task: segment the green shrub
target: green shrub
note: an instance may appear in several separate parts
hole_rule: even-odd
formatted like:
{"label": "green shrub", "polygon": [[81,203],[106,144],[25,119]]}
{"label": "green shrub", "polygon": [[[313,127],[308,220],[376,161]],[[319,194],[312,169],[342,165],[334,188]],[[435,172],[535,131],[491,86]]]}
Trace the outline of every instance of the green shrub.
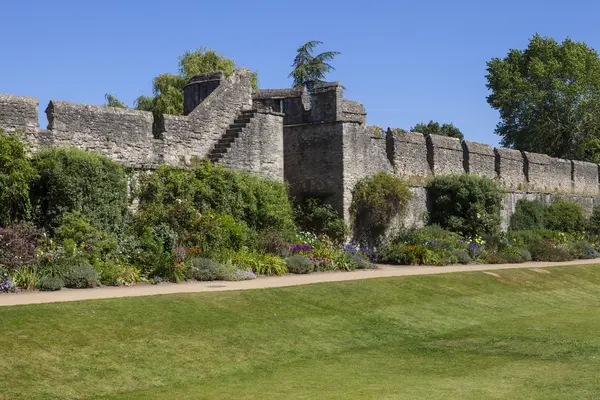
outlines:
{"label": "green shrub", "polygon": [[430,223],[439,225],[454,232],[459,233],[466,237],[495,233],[499,230],[500,222],[500,211],[502,203],[503,194],[499,185],[491,179],[475,175],[463,174],[461,175],[436,176],[427,186],[433,209],[429,215]]}
{"label": "green shrub", "polygon": [[62,214],[59,226],[56,228],[54,237],[57,242],[63,245],[72,256],[75,252],[88,260],[92,265],[96,265],[97,261],[105,260],[111,256],[117,248],[117,240],[116,236],[108,233],[97,228],[90,222],[89,218],[83,215],[78,211],[73,211]]}
{"label": "green shrub", "polygon": [[179,233],[194,234],[194,227],[189,223],[195,221],[196,213],[204,214],[210,212],[220,215],[230,215],[236,223],[244,223],[249,227],[258,231],[274,230],[285,236],[291,235],[295,229],[291,204],[284,184],[268,180],[256,175],[225,169],[207,162],[190,171],[179,170],[173,167],[163,166],[153,173],[141,178],[139,193],[140,202],[139,211],[149,219],[145,226],[166,223]]}
{"label": "green shrub", "polygon": [[347,225],[330,204],[323,203],[320,199],[308,197],[298,202],[294,208],[294,214],[296,223],[302,231],[310,232],[320,236],[325,235],[338,244],[343,243],[349,232]]}
{"label": "green shrub", "polygon": [[280,275],[285,274],[288,272],[286,264],[282,258],[273,255],[260,253],[253,251],[247,251],[244,250],[236,252],[227,252],[219,256],[222,261],[229,261],[238,266],[243,270],[250,270],[259,275]]}
{"label": "green shrub", "polygon": [[36,270],[29,268],[22,268],[14,272],[12,276],[13,282],[16,286],[25,290],[30,290],[34,289],[38,286],[39,280],[39,276]]}
{"label": "green shrub", "polygon": [[384,247],[378,259],[384,263],[399,265],[427,265],[444,266],[453,263],[458,262],[451,249],[440,246],[432,246],[430,243],[417,245],[392,243]]}
{"label": "green shrub", "polygon": [[31,186],[31,194],[36,210],[37,218],[44,227],[53,228],[58,227],[63,214],[72,211],[78,211],[100,228],[109,232],[117,231],[122,225],[123,219],[127,206],[127,180],[124,167],[104,156],[95,153],[74,149],[54,148],[40,151],[34,155],[32,162],[39,174],[38,178],[34,180]]}
{"label": "green shrub", "polygon": [[453,252],[454,257],[456,258],[458,263],[463,264],[469,264],[472,260],[467,250],[455,249]]}
{"label": "green shrub", "polygon": [[315,268],[312,261],[306,257],[297,255],[286,257],[285,261],[287,266],[288,271],[293,274],[307,274],[313,272]]}
{"label": "green shrub", "polygon": [[533,200],[520,199],[516,202],[515,211],[510,220],[510,230],[526,230],[545,229],[545,219],[547,206],[544,202],[537,200]]}
{"label": "green shrub", "polygon": [[7,134],[0,129],[0,205],[0,226],[7,226],[17,220],[29,219],[32,211],[29,188],[31,181],[37,177],[37,171],[32,167],[27,155],[27,147],[21,142],[22,137],[15,133]]}
{"label": "green shrub", "polygon": [[392,242],[397,243],[414,244],[412,245],[422,244],[425,242],[436,242],[440,244],[446,244],[452,247],[461,249],[465,247],[464,241],[461,235],[444,229],[438,225],[431,225],[420,228],[404,229],[397,233],[391,240]]}
{"label": "green shrub", "polygon": [[[227,268],[224,263],[218,262],[208,258],[199,257],[195,257],[190,260],[190,266],[188,270],[188,277],[200,281],[228,280],[235,271]],[[233,264],[231,264],[232,268]]]}
{"label": "green shrub", "polygon": [[548,239],[555,240],[557,235],[554,231],[543,229],[545,230],[532,230],[512,231],[508,232],[508,237],[511,244],[518,247],[526,248],[544,239]]}
{"label": "green shrub", "polygon": [[589,232],[595,235],[600,235],[600,205],[596,205],[593,209],[592,214],[589,219],[588,222],[588,228]]}
{"label": "green shrub", "polygon": [[355,239],[361,243],[372,245],[377,245],[382,239],[394,218],[399,215],[403,215],[412,196],[411,192],[405,185],[402,180],[388,173],[380,172],[371,177],[361,179],[352,190],[352,201],[350,207],[350,211],[353,221],[352,226]]}
{"label": "green shrub", "polygon": [[58,291],[64,286],[64,282],[62,278],[56,276],[52,276],[48,275],[49,276],[44,276],[39,280],[38,285],[39,290],[44,291]]}
{"label": "green shrub", "polygon": [[134,266],[121,264],[113,261],[107,261],[99,264],[100,276],[100,280],[103,285],[116,286],[122,285],[127,286],[134,285],[141,280],[140,270]]}
{"label": "green shrub", "polygon": [[519,256],[522,260],[522,262],[527,262],[532,261],[532,256],[530,251],[526,249],[522,248],[516,248],[515,251]]}
{"label": "green shrub", "polygon": [[70,288],[91,288],[100,284],[99,274],[96,271],[89,263],[81,261],[77,264],[73,265],[67,269],[63,277],[65,287]]}
{"label": "green shrub", "polygon": [[554,203],[547,207],[545,218],[547,228],[553,230],[570,233],[575,232],[580,232],[586,229],[587,223],[584,210],[580,204],[567,200],[559,198]]}
{"label": "green shrub", "polygon": [[570,252],[568,246],[564,244],[555,243],[553,240],[547,239],[542,239],[531,245],[529,248],[533,260],[538,261],[549,261],[551,262],[568,261],[575,259]]}
{"label": "green shrub", "polygon": [[572,256],[576,259],[594,259],[599,257],[599,255],[595,248],[588,242],[583,240],[578,240],[569,244],[569,249]]}

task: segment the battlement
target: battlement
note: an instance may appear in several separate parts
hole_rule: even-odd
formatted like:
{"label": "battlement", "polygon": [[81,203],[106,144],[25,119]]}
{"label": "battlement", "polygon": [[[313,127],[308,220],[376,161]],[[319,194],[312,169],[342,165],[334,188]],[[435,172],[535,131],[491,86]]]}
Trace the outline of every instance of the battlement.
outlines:
{"label": "battlement", "polygon": [[[557,194],[573,196],[589,205],[594,203],[599,194],[599,165],[591,163],[554,158],[546,155],[501,148],[493,148],[486,144],[389,128],[386,132],[366,124],[366,111],[361,103],[343,98],[343,87],[336,81],[316,86],[309,94],[304,88],[252,90],[252,72],[241,68],[227,78],[220,72],[202,74],[192,77],[184,89],[184,116],[164,115],[155,116],[149,112],[51,100],[46,109],[49,124],[47,131],[39,128],[37,98],[0,95],[0,128],[9,131],[23,131],[34,151],[43,146],[71,146],[101,153],[127,166],[140,169],[155,168],[164,163],[184,168],[193,165],[196,160],[206,158],[225,166],[260,173],[271,178],[288,181],[292,196],[317,196],[329,201],[347,220],[352,190],[358,180],[381,171],[389,172],[404,178],[413,186],[414,198],[408,222],[419,224],[418,214],[426,210],[426,195],[422,186],[433,176],[464,173],[485,176],[500,182],[508,193],[531,193],[549,198]],[[508,216],[515,205],[507,200],[506,207]]]}

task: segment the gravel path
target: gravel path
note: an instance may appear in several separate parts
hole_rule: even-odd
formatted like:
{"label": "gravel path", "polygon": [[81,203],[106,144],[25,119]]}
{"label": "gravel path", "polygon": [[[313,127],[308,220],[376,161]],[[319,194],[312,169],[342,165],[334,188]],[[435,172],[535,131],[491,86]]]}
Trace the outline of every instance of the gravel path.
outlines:
{"label": "gravel path", "polygon": [[565,262],[532,262],[520,264],[474,265],[456,265],[441,267],[419,266],[394,266],[382,265],[376,270],[361,270],[350,272],[336,272],[316,273],[305,275],[288,275],[276,277],[262,277],[254,280],[235,282],[216,281],[208,282],[190,282],[182,284],[162,284],[158,285],[142,284],[130,287],[104,287],[92,289],[65,289],[55,292],[25,292],[5,294],[0,294],[0,306],[79,301],[84,300],[144,296],[163,294],[207,292],[257,289],[292,286],[326,282],[334,282],[387,277],[422,275],[475,271],[491,271],[522,268],[531,269],[540,273],[549,273],[542,267],[594,264],[600,264],[600,259],[580,260]]}

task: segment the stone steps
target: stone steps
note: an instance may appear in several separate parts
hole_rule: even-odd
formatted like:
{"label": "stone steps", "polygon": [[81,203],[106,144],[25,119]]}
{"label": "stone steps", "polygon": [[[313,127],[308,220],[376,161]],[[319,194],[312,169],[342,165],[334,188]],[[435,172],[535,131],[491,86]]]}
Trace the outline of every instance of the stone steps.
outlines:
{"label": "stone steps", "polygon": [[227,129],[223,135],[218,141],[210,152],[208,156],[209,161],[213,163],[218,163],[225,155],[231,146],[239,136],[247,125],[255,115],[254,109],[249,111],[242,111],[234,121]]}

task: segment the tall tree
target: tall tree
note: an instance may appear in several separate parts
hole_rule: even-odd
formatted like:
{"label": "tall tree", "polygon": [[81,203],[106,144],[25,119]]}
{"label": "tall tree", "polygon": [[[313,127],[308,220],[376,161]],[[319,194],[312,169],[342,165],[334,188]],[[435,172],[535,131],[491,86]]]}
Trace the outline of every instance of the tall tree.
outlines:
{"label": "tall tree", "polygon": [[[165,73],[157,76],[153,80],[153,96],[140,96],[135,101],[135,109],[154,112],[156,114],[162,113],[176,115],[183,115],[183,89],[190,78],[195,75],[208,72],[221,71],[228,77],[234,72],[236,65],[234,60],[218,54],[213,50],[202,47],[192,51],[186,51],[178,60],[178,74]],[[116,104],[122,104],[117,98],[111,95],[107,94],[107,105]],[[257,81],[256,74],[254,74],[253,81],[253,86],[257,88]],[[111,97],[110,103],[109,96]]]}
{"label": "tall tree", "polygon": [[333,60],[336,56],[342,53],[335,51],[329,51],[321,53],[315,56],[312,55],[315,47],[324,43],[317,41],[309,41],[297,49],[297,54],[292,65],[294,69],[289,75],[293,80],[293,87],[296,88],[306,87],[310,92],[316,84],[324,82],[325,75],[335,69],[329,62]]}
{"label": "tall tree", "polygon": [[488,103],[500,112],[500,120],[495,132],[502,137],[501,141],[502,145],[522,150],[546,153],[552,156],[580,159],[599,162],[600,150],[600,59],[597,52],[582,42],[578,42],[567,39],[560,44],[555,39],[535,35],[525,50],[510,50],[505,59],[493,58],[487,64],[487,88],[492,92],[487,98]]}
{"label": "tall tree", "polygon": [[425,134],[432,134],[450,137],[457,138],[463,141],[464,137],[462,132],[456,127],[452,124],[445,123],[441,125],[437,122],[431,121],[427,124],[423,123],[419,123],[410,129],[413,132],[417,132]]}

